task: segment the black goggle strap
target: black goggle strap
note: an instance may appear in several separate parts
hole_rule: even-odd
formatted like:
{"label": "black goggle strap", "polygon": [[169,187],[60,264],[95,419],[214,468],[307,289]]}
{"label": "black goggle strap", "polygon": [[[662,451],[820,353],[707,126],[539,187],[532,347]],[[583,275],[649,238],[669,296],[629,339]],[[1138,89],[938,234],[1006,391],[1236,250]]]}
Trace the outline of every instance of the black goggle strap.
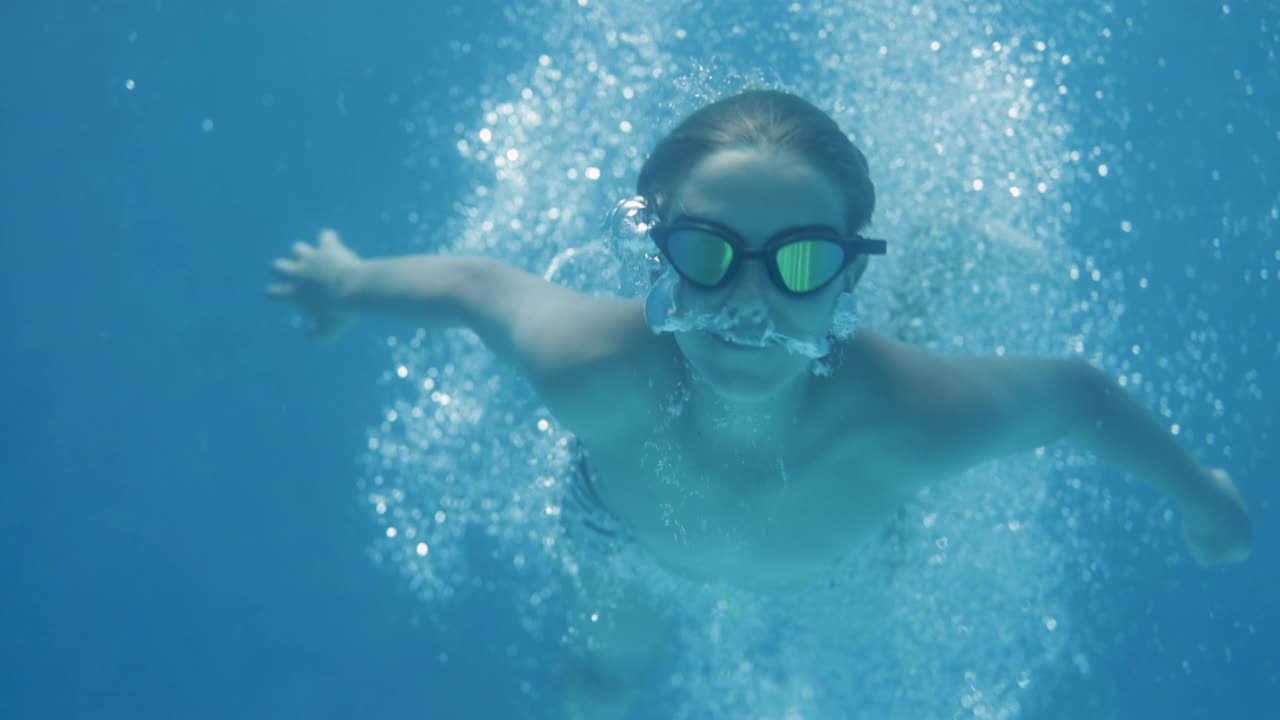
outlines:
{"label": "black goggle strap", "polygon": [[881,255],[886,254],[887,248],[887,242],[882,239],[867,238],[860,235],[855,235],[846,242],[849,242],[854,254]]}

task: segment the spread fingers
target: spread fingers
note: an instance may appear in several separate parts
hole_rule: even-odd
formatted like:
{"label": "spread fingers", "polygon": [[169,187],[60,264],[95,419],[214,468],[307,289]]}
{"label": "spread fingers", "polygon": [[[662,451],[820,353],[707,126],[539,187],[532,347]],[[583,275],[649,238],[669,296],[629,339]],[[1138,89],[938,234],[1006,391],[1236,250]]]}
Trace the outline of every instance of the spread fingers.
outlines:
{"label": "spread fingers", "polygon": [[273,264],[273,269],[275,274],[283,278],[291,278],[298,272],[299,266],[298,262],[279,257]]}

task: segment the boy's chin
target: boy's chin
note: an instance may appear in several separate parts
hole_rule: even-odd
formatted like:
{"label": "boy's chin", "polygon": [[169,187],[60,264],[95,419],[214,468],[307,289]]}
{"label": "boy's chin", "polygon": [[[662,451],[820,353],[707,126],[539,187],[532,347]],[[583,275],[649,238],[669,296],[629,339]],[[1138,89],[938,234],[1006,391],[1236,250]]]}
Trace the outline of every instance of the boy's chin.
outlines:
{"label": "boy's chin", "polygon": [[696,379],[704,383],[718,395],[729,401],[740,402],[762,402],[773,398],[807,370],[803,368],[789,368],[783,369],[774,367],[764,371],[752,372],[738,369],[708,368],[697,372]]}

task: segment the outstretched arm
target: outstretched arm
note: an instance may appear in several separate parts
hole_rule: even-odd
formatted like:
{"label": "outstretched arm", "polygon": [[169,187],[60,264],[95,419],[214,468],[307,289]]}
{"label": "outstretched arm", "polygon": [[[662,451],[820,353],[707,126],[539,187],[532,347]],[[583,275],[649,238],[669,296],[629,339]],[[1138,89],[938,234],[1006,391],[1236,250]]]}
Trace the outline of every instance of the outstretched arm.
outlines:
{"label": "outstretched arm", "polygon": [[1186,538],[1196,561],[1204,565],[1246,560],[1252,538],[1247,513],[1238,491],[1225,471],[1201,466],[1179,443],[1164,424],[1107,376],[1083,361],[1024,358],[934,358],[940,364],[933,376],[945,379],[946,386],[935,396],[935,437],[942,439],[949,459],[962,458],[968,464],[1044,445],[1071,435],[1106,462],[1128,471],[1173,499],[1182,511]]}
{"label": "outstretched arm", "polygon": [[625,413],[611,412],[626,406],[629,388],[642,386],[635,367],[653,367],[636,361],[636,355],[655,352],[652,336],[644,326],[641,308],[633,301],[585,295],[488,257],[425,255],[364,260],[342,243],[334,230],[321,231],[315,246],[295,242],[293,258],[276,259],[274,267],[278,282],[267,289],[268,297],[298,306],[313,319],[315,334],[322,339],[333,338],[349,325],[352,318],[361,313],[396,317],[428,329],[467,327],[474,331],[489,349],[522,372],[554,414],[579,435],[588,437]]}

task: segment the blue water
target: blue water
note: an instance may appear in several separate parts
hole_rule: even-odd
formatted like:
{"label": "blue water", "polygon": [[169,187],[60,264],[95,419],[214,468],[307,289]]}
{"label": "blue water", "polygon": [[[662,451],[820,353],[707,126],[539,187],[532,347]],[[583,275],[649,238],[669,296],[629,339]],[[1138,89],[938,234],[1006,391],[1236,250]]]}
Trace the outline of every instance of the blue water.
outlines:
{"label": "blue water", "polygon": [[[340,343],[318,349],[260,296],[271,258],[328,224],[368,256],[424,250],[439,241],[426,226],[451,220],[478,180],[471,157],[426,151],[405,122],[478,127],[482,111],[465,98],[505,100],[506,75],[524,73],[549,40],[500,16],[506,4],[383,3],[372,12],[344,3],[237,2],[199,5],[157,2],[53,3],[0,9],[0,56],[6,79],[0,123],[3,347],[4,451],[0,489],[0,718],[547,717],[547,707],[530,707],[521,683],[548,683],[546,668],[516,673],[501,658],[528,645],[508,604],[484,595],[445,610],[442,631],[395,568],[369,559],[380,529],[360,491],[369,433],[397,392],[378,382],[391,363],[386,337],[412,334],[389,322],[366,321]],[[1077,181],[1065,233],[1077,252],[1126,277],[1105,299],[1124,301],[1126,314],[1102,354],[1114,372],[1133,340],[1145,345],[1131,366],[1153,381],[1202,458],[1230,469],[1251,507],[1255,556],[1244,566],[1205,572],[1181,560],[1176,535],[1149,540],[1123,523],[1142,514],[1091,517],[1083,531],[1112,561],[1110,578],[1073,585],[1073,633],[1087,651],[1087,674],[1068,651],[1061,675],[1026,702],[1025,717],[1270,717],[1280,693],[1280,582],[1275,573],[1278,450],[1273,399],[1280,390],[1280,225],[1280,126],[1274,113],[1280,8],[1273,3],[1111,2],[1104,64],[1086,64],[1077,46],[1066,82],[1084,97],[1067,105],[1074,131],[1101,150],[1108,175]],[[1107,470],[1092,469],[1085,482],[1157,508],[1155,495]],[[873,175],[891,165],[893,149],[873,147]],[[718,64],[735,67],[732,37]]]}

